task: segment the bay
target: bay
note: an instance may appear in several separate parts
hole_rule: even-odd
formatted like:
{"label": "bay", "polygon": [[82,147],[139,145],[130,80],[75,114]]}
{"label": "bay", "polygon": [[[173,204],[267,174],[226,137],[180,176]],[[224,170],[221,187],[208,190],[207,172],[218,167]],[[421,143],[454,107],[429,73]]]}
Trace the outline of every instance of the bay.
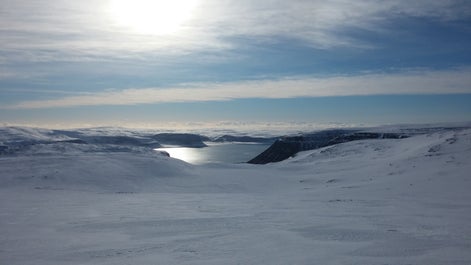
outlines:
{"label": "bay", "polygon": [[167,152],[171,157],[182,160],[189,163],[194,164],[219,163],[244,163],[248,161],[264,151],[270,146],[270,144],[260,143],[223,143],[221,144],[208,144],[208,147],[200,148],[178,147],[159,148],[154,150]]}

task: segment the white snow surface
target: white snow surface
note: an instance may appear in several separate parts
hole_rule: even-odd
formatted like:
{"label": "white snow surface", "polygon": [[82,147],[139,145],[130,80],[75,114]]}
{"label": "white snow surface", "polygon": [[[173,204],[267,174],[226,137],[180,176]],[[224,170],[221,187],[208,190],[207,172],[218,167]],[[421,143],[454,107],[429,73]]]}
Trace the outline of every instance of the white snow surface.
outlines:
{"label": "white snow surface", "polygon": [[[0,156],[0,264],[16,265],[93,264],[291,264],[427,264],[471,264],[471,128],[435,130],[404,139],[356,141],[300,153],[295,157],[282,162],[265,165],[226,164],[192,165],[153,152],[121,151],[108,152],[104,149],[83,152],[80,145],[69,144],[43,145],[43,150],[29,149],[27,153]],[[18,137],[44,137],[33,130],[19,130]]]}

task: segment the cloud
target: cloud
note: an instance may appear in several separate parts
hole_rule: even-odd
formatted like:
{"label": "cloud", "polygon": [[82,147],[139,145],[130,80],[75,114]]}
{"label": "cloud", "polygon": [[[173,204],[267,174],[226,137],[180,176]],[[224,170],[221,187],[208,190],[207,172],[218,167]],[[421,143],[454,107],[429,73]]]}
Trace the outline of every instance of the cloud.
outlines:
{"label": "cloud", "polygon": [[251,98],[269,98],[273,99],[307,97],[347,96],[362,95],[390,95],[413,94],[446,94],[471,93],[471,67],[462,69],[441,71],[433,70],[413,70],[406,72],[390,74],[384,73],[376,73],[351,76],[313,77],[292,77],[275,80],[264,80],[218,83],[196,83],[186,84],[176,87],[142,88],[135,88],[116,91],[109,91],[86,95],[72,96],[63,97],[58,99],[25,101],[2,107],[4,109],[35,109],[85,106],[128,105],[185,102],[222,101]]}
{"label": "cloud", "polygon": [[364,31],[387,33],[388,23],[392,23],[397,17],[431,18],[444,22],[458,20],[471,17],[471,7],[466,1],[456,0],[420,0],[411,2],[406,0],[384,1],[371,0],[355,1],[335,0],[331,1],[315,0],[301,0],[293,1],[275,0],[261,1],[239,0],[239,5],[232,5],[234,1],[228,1],[230,7],[236,6],[226,12],[235,12],[235,15],[226,14],[228,18],[219,23],[229,34],[255,36],[281,36],[301,40],[313,46],[320,48],[333,48],[341,46],[349,46],[362,47],[370,45],[362,40],[350,37],[345,33],[352,29]]}
{"label": "cloud", "polygon": [[22,93],[31,95],[32,94],[46,94],[55,95],[59,94],[74,95],[79,95],[94,94],[90,92],[75,91],[65,90],[45,89],[25,88],[1,88],[0,91],[3,93],[16,93],[14,94]]}
{"label": "cloud", "polygon": [[374,0],[356,1],[334,0],[330,1],[318,0],[265,0],[261,1],[243,0],[212,0],[200,1],[193,18],[178,35],[157,36],[138,34],[119,27],[110,19],[108,1],[90,0],[77,1],[47,0],[30,1],[24,0],[10,1],[0,0],[0,32],[2,36],[0,48],[11,60],[52,61],[100,60],[104,58],[133,58],[144,60],[149,53],[166,54],[179,54],[202,50],[225,50],[232,49],[236,43],[230,41],[231,37],[243,36],[257,38],[261,41],[270,41],[277,38],[294,39],[314,47],[326,49],[342,46],[355,47],[367,47],[373,44],[343,33],[349,29],[381,32],[389,19],[399,16],[428,17],[442,21],[452,21],[471,17],[471,7],[466,0],[454,0],[380,1]]}

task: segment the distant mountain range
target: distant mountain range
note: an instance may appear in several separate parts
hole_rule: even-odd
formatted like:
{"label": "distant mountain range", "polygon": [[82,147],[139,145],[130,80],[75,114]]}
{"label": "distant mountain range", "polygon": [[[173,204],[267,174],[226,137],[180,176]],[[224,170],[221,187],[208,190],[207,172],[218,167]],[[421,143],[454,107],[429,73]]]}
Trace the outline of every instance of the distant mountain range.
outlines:
{"label": "distant mountain range", "polygon": [[144,152],[158,148],[173,146],[179,147],[200,148],[207,147],[207,143],[242,142],[246,143],[250,142],[257,143],[273,143],[277,138],[270,138],[243,136],[225,135],[211,138],[203,135],[187,133],[152,133],[121,129],[110,130],[108,129],[51,130],[21,127],[0,127],[0,155],[13,155],[23,153],[29,153],[33,154],[40,150],[50,152],[60,152],[66,148],[70,151],[70,149],[80,152]]}
{"label": "distant mountain range", "polygon": [[242,136],[224,135],[211,140],[214,142],[231,142],[250,143],[273,143],[279,137],[269,137],[267,138],[261,137]]}
{"label": "distant mountain range", "polygon": [[67,151],[84,152],[153,152],[157,148],[173,146],[181,147],[200,148],[207,147],[207,143],[259,143],[268,144],[272,143],[270,147],[263,152],[247,162],[251,164],[264,164],[282,161],[294,156],[299,152],[311,150],[346,142],[369,139],[395,139],[406,138],[412,135],[427,133],[450,129],[446,127],[413,128],[409,127],[401,128],[373,128],[368,130],[362,129],[334,129],[296,135],[292,136],[270,137],[253,137],[245,135],[226,135],[211,137],[198,134],[184,133],[154,133],[115,128],[114,130],[104,129],[58,130],[53,130],[19,127],[0,127],[0,155],[32,154],[43,153],[59,153]]}
{"label": "distant mountain range", "polygon": [[378,128],[371,130],[373,131],[355,130],[346,130],[342,129],[326,130],[313,133],[303,134],[295,136],[288,136],[282,137],[277,140],[266,150],[248,162],[251,164],[264,164],[282,161],[295,155],[299,152],[316,149],[333,145],[357,140],[376,139],[398,139],[410,137],[412,135],[428,133],[444,130],[454,129],[458,129],[462,127],[431,127],[427,128],[397,128],[392,130],[393,132],[381,132],[381,129],[387,131],[392,129]]}

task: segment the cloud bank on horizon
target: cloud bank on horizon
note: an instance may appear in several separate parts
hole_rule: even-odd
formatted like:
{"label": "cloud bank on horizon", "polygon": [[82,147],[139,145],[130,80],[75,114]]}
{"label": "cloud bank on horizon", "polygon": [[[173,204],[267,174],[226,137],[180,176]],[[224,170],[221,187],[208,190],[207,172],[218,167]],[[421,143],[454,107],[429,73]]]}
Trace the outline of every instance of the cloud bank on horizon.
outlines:
{"label": "cloud bank on horizon", "polygon": [[217,83],[187,84],[183,87],[163,88],[151,88],[129,89],[118,91],[109,91],[77,96],[71,96],[50,100],[44,100],[26,101],[3,107],[5,109],[34,109],[79,106],[114,105],[129,105],[159,103],[181,102],[218,101],[252,98],[270,98],[275,99],[305,97],[319,97],[365,95],[396,95],[419,94],[462,94],[471,93],[471,69],[464,69],[457,71],[430,71],[424,72],[420,71],[403,74],[370,74],[355,76],[316,78],[290,78],[279,80],[268,80],[244,81],[233,83]]}
{"label": "cloud bank on horizon", "polygon": [[[391,1],[283,1],[277,0],[249,1],[181,0],[170,6],[162,1],[90,0],[74,2],[58,0],[29,1],[25,0],[12,1],[0,0],[0,110],[0,120],[9,121],[20,120],[28,116],[27,110],[91,106],[155,104],[175,102],[204,102],[262,98],[272,99],[383,95],[471,94],[471,3],[463,0]],[[150,14],[164,14],[167,12],[181,20],[155,20]]]}

